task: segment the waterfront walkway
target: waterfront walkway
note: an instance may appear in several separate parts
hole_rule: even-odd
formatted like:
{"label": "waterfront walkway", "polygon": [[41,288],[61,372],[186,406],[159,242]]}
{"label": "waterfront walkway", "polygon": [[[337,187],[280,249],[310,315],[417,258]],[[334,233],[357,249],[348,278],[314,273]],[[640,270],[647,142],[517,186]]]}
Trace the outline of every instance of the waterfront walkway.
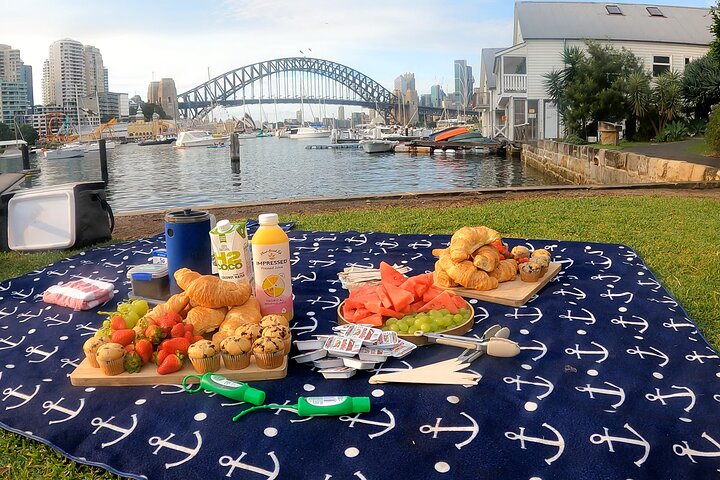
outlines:
{"label": "waterfront walkway", "polygon": [[720,157],[705,156],[694,153],[688,151],[688,148],[693,145],[702,143],[703,139],[694,139],[679,142],[659,143],[654,143],[640,146],[624,148],[622,151],[635,153],[666,159],[683,161],[710,166],[716,168],[720,168]]}

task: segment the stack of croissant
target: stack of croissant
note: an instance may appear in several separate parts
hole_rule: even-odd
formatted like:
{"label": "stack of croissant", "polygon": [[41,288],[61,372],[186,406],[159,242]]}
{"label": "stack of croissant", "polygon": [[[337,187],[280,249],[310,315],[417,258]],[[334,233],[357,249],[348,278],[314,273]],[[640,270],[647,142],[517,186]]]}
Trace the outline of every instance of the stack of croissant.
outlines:
{"label": "stack of croissant", "polygon": [[182,268],[173,273],[178,286],[184,291],[170,297],[167,302],[156,306],[146,315],[147,319],[156,321],[164,314],[171,311],[177,313],[184,318],[185,322],[193,324],[193,330],[195,334],[200,335],[217,330],[213,338],[217,345],[225,338],[231,335],[239,325],[247,323],[259,324],[262,317],[259,304],[255,297],[251,295],[251,287],[248,282],[235,283],[222,280],[212,275],[203,275],[186,268]]}
{"label": "stack of croissant", "polygon": [[462,286],[466,288],[483,291],[497,288],[500,282],[515,280],[518,270],[518,265],[515,259],[504,259],[497,248],[491,245],[494,242],[502,241],[499,232],[484,226],[474,227],[466,227],[459,228],[452,236],[449,247],[445,249],[433,249],[432,254],[438,258],[435,264],[434,278],[438,285],[444,287]]}

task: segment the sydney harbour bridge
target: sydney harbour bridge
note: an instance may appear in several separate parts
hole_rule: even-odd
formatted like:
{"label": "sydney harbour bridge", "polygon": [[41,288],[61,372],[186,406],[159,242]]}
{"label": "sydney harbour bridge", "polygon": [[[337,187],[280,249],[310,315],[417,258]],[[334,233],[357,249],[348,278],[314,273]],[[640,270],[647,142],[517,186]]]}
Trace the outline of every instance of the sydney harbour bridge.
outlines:
{"label": "sydney harbour bridge", "polygon": [[[318,104],[359,106],[376,110],[387,121],[418,121],[405,115],[405,105],[389,90],[363,73],[341,64],[322,59],[302,57],[293,57],[265,61],[241,67],[218,76],[192,89],[178,95],[178,106],[182,118],[203,120],[216,106],[231,107],[255,104],[269,105],[286,103],[297,104]],[[443,114],[443,108],[419,106],[418,116]]]}

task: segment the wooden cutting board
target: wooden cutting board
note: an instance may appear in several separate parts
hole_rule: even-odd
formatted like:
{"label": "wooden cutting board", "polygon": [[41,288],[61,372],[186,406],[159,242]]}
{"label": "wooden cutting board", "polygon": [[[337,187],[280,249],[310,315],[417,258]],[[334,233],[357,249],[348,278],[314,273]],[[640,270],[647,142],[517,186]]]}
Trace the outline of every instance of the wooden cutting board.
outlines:
{"label": "wooden cutting board", "polygon": [[[536,282],[523,282],[518,274],[515,280],[501,283],[496,289],[485,291],[480,291],[459,287],[445,288],[463,297],[479,299],[480,300],[515,307],[519,307],[523,305],[536,293],[555,277],[562,267],[561,263],[551,262],[545,275]],[[438,288],[444,288],[437,285]]]}
{"label": "wooden cutting board", "polygon": [[[159,375],[155,365],[150,363],[144,366],[140,372],[132,374],[126,372],[113,376],[105,376],[99,368],[91,367],[87,358],[70,374],[71,384],[75,386],[130,386],[163,384],[170,385],[180,385],[185,376],[191,374],[197,374],[188,360],[178,372],[165,375]],[[231,380],[248,381],[270,380],[284,378],[287,374],[288,360],[286,355],[280,368],[272,369],[262,369],[257,366],[253,357],[248,368],[240,370],[230,370],[221,365],[217,373]],[[187,383],[198,383],[198,378],[190,378]]]}

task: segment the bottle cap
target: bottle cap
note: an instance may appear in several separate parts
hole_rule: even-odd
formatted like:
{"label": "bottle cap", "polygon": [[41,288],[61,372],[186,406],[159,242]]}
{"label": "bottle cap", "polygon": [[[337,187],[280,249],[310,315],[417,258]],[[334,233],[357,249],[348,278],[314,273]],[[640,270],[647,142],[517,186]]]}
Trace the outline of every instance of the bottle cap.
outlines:
{"label": "bottle cap", "polygon": [[258,220],[260,225],[277,225],[278,223],[278,215],[275,213],[269,213],[267,214],[263,214],[259,215]]}
{"label": "bottle cap", "polygon": [[370,412],[371,406],[369,397],[352,397],[352,413],[365,413]]}
{"label": "bottle cap", "polygon": [[266,396],[265,392],[248,386],[247,390],[245,391],[244,396],[245,401],[255,405],[261,405],[264,403]]}
{"label": "bottle cap", "polygon": [[230,230],[231,230],[232,226],[229,220],[225,219],[224,219],[222,220],[221,220],[216,223],[216,227],[219,232],[224,233]]}

